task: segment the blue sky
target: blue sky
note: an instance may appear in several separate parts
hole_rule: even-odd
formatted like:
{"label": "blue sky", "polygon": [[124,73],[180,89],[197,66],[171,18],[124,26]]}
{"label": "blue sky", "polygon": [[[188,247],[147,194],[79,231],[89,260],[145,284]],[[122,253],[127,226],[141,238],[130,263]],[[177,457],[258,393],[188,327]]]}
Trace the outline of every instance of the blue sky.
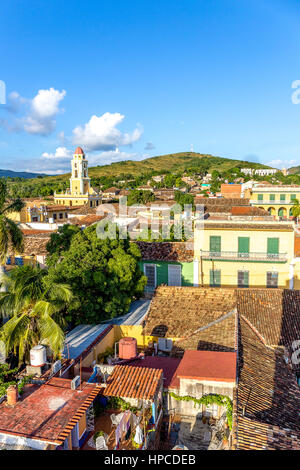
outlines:
{"label": "blue sky", "polygon": [[292,103],[292,82],[300,79],[300,2],[296,0],[106,0],[65,1],[11,0],[1,4],[0,29],[0,79],[6,83],[6,105],[0,103],[0,168],[58,173],[68,170],[70,156],[78,143],[86,150],[91,166],[124,159],[141,159],[150,156],[192,150],[204,153],[267,163],[280,167],[300,164],[300,105]]}

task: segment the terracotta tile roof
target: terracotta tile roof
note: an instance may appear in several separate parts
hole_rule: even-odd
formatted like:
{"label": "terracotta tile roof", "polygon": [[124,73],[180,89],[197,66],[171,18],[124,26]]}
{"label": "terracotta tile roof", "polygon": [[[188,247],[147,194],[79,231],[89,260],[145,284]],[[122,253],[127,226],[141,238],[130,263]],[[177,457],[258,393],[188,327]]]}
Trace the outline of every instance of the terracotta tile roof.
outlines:
{"label": "terracotta tile roof", "polygon": [[136,398],[152,400],[155,396],[162,381],[163,373],[161,369],[156,369],[117,365],[110,376],[107,381],[107,386],[103,393],[106,396],[114,396],[126,398]]}
{"label": "terracotta tile roof", "polygon": [[250,200],[246,198],[213,198],[195,197],[194,202],[195,205],[204,205],[204,211],[207,212],[220,212],[220,213],[224,212],[231,213],[232,207],[235,206],[250,206]]}
{"label": "terracotta tile roof", "polygon": [[177,287],[159,286],[156,290],[150,305],[150,309],[146,318],[146,323],[144,331],[145,335],[174,338],[186,338],[193,334],[200,328],[218,319],[234,309],[236,304],[235,289],[223,289],[188,287]]}
{"label": "terracotta tile roof", "polygon": [[75,151],[75,155],[76,154],[84,155],[84,152],[82,148],[78,146]]}
{"label": "terracotta tile roof", "polygon": [[243,215],[250,216],[256,216],[254,215],[261,216],[268,216],[270,215],[266,210],[251,206],[233,206],[231,209],[231,214],[234,216],[239,216]]}
{"label": "terracotta tile roof", "polygon": [[163,369],[163,382],[164,388],[168,388],[174,377],[176,377],[176,372],[179,365],[182,360],[178,358],[158,356],[145,356],[144,359],[139,359],[134,361],[130,363],[130,366],[139,367],[145,367],[155,369]]}
{"label": "terracotta tile roof", "polygon": [[[299,415],[300,389],[297,383],[296,374],[299,370],[299,365],[291,363],[292,343],[300,338],[300,291],[280,289],[224,289],[186,288],[160,286],[156,291],[146,318],[145,334],[179,339],[174,342],[172,354],[180,356],[190,350],[201,353],[207,351],[238,351],[238,385],[235,391],[233,415],[233,447],[239,449],[300,449],[300,424]],[[179,387],[178,370],[171,383],[171,387]],[[180,364],[184,374],[188,370]]]}
{"label": "terracotta tile roof", "polygon": [[[25,234],[23,239],[24,243],[24,251],[21,255],[30,256],[46,256],[48,253],[46,247],[47,244],[50,240],[51,233],[54,233],[54,231],[49,231],[27,230],[26,229],[21,231]],[[8,253],[11,254],[11,252]]]}
{"label": "terracotta tile roof", "polygon": [[236,349],[236,341],[235,337],[236,325],[236,315],[233,314],[229,317],[224,319],[220,322],[213,325],[202,331],[192,334],[188,337],[174,342],[172,352],[172,356],[178,357],[182,357],[186,350],[202,350],[230,352],[234,352]]}
{"label": "terracotta tile roof", "polygon": [[257,333],[261,340],[266,346],[277,347],[277,346],[286,347],[290,355],[292,343],[300,338],[300,315],[299,311],[300,299],[300,290],[274,289],[237,289],[237,306],[240,316],[250,323],[252,327]]}
{"label": "terracotta tile roof", "polygon": [[104,218],[105,216],[103,215],[91,214],[81,218],[76,218],[78,217],[72,218],[70,220],[71,224],[80,226],[84,225],[88,226],[98,222]]}
{"label": "terracotta tile roof", "polygon": [[87,215],[90,214],[96,214],[99,206],[97,207],[93,207],[91,208],[88,204],[84,204],[80,206],[74,206],[73,214]]}
{"label": "terracotta tile roof", "polygon": [[252,229],[259,230],[294,231],[293,225],[284,223],[269,223],[271,224],[263,223],[251,222],[231,223],[229,222],[227,223],[223,221],[218,222],[204,223],[204,230],[219,229],[226,229],[245,230]]}
{"label": "terracotta tile roof", "polygon": [[211,381],[230,382],[236,382],[236,364],[237,360],[235,352],[200,351],[193,351],[189,350],[184,353],[183,358],[180,363],[176,372],[176,376],[179,378],[186,379]]}
{"label": "terracotta tile roof", "polygon": [[300,449],[300,422],[299,417],[300,389],[297,384],[295,374],[286,363],[281,352],[266,347],[251,326],[242,318],[240,322],[239,347],[238,360],[239,380],[234,402],[233,427],[234,447],[238,449],[279,449],[283,450]]}
{"label": "terracotta tile roof", "polygon": [[171,261],[192,262],[194,258],[194,252],[190,248],[191,242],[186,243],[184,242],[150,242],[138,241],[134,243],[136,243],[140,249],[143,260],[152,260]]}
{"label": "terracotta tile roof", "polygon": [[70,384],[71,380],[58,378],[52,378],[47,384],[39,386],[31,384],[26,386],[24,394],[14,407],[8,407],[4,401],[0,406],[0,432],[29,438],[61,443],[61,436],[65,429],[72,419],[80,419],[78,413],[86,410],[90,405],[94,396],[98,394],[99,388],[94,384],[82,384],[82,390],[71,390]]}

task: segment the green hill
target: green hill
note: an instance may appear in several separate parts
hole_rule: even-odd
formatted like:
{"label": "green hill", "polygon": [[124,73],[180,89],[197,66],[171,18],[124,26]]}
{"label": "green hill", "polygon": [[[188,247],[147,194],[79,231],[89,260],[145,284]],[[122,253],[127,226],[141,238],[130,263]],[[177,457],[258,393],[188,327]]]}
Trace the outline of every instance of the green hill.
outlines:
{"label": "green hill", "polygon": [[[140,161],[132,161],[132,160],[116,162],[109,165],[98,166],[89,168],[89,177],[94,178],[103,176],[112,177],[118,177],[129,174],[135,177],[150,172],[177,172],[186,170],[190,168],[201,169],[204,164],[208,172],[215,170],[224,171],[234,167],[244,168],[242,167],[259,168],[271,168],[262,164],[220,157],[192,152],[177,153],[153,157]],[[70,173],[62,175],[48,176],[43,178],[43,183],[52,182],[63,182],[70,178]],[[31,180],[38,182],[40,180]]]}
{"label": "green hill", "polygon": [[292,167],[288,169],[290,175],[291,174],[300,174],[300,166],[294,166],[296,167]]}

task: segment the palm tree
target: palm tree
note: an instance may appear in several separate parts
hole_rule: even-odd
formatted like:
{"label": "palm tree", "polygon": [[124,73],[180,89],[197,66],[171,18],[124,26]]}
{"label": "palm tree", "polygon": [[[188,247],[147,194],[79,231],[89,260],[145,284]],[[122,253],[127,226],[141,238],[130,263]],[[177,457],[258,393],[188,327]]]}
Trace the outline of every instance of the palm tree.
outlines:
{"label": "palm tree", "polygon": [[6,352],[12,351],[18,355],[20,364],[24,359],[28,360],[30,348],[38,344],[44,344],[50,347],[53,353],[54,357],[59,357],[64,345],[64,334],[62,328],[64,321],[63,315],[69,302],[71,301],[73,296],[69,286],[65,284],[56,283],[47,279],[47,270],[27,265],[28,266],[17,267],[11,271],[9,276],[4,276],[4,284],[8,291],[0,293],[0,312],[7,314],[11,317],[0,329],[0,339],[5,345]]}
{"label": "palm tree", "polygon": [[298,223],[298,218],[300,215],[300,206],[299,201],[298,199],[294,199],[293,204],[294,205],[291,210],[293,217],[297,218],[296,219],[296,223]]}
{"label": "palm tree", "polygon": [[20,198],[15,199],[11,201],[9,199],[6,181],[3,179],[0,180],[0,284],[2,284],[2,279],[5,271],[4,267],[7,255],[10,247],[14,251],[23,252],[23,235],[21,230],[15,222],[8,217],[9,214],[15,212],[20,212],[24,206],[24,204]]}

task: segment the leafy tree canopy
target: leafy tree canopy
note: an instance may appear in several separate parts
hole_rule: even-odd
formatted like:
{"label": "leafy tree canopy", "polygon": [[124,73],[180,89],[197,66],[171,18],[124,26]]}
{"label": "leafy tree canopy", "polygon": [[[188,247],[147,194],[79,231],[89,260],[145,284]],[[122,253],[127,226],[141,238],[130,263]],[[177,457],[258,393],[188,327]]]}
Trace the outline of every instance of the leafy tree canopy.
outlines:
{"label": "leafy tree canopy", "polygon": [[61,259],[55,266],[51,262],[51,254],[48,279],[52,282],[69,284],[78,299],[69,304],[67,320],[74,325],[81,323],[96,323],[127,313],[131,301],[143,293],[146,282],[146,278],[139,268],[140,252],[136,244],[130,243],[129,239],[120,239],[119,233],[116,228],[116,239],[102,239],[97,236],[95,225],[79,232],[72,237],[69,249],[60,253]]}

